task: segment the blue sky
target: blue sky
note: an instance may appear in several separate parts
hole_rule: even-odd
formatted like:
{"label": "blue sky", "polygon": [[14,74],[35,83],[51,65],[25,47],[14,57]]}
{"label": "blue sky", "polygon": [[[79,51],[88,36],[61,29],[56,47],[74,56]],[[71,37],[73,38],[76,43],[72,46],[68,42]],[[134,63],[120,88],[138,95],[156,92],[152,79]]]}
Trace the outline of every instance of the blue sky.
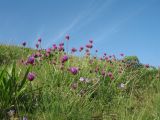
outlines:
{"label": "blue sky", "polygon": [[20,45],[23,41],[27,41],[28,47],[34,47],[35,44],[38,38],[41,37],[43,46],[45,48],[50,46],[54,43],[58,43],[64,41],[64,35],[69,34],[71,38],[69,44],[70,48],[74,46],[78,47],[88,42],[88,40],[93,39],[95,44],[94,49],[98,49],[100,54],[106,53],[119,55],[119,53],[123,53],[126,55],[135,55],[139,58],[142,63],[147,64],[158,66],[160,65],[160,0],[0,0],[0,43],[7,44],[13,44]]}

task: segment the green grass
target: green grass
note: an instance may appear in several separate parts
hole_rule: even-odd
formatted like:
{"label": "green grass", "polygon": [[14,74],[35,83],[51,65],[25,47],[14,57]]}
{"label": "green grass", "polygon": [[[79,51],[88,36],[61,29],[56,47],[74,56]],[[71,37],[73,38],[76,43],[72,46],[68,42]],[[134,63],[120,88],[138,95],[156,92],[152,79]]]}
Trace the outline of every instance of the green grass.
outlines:
{"label": "green grass", "polygon": [[[52,55],[48,57],[43,57],[43,60],[41,62],[37,57],[36,61],[36,65],[24,65],[20,63],[21,59],[26,60],[28,56],[32,53],[36,53],[36,50],[32,50],[28,48],[25,48],[13,46],[2,46],[1,44],[0,49],[0,75],[4,69],[6,73],[0,79],[0,84],[2,87],[2,82],[4,79],[16,81],[17,85],[22,80],[27,72],[28,67],[30,67],[30,72],[36,73],[36,79],[31,82],[26,81],[24,86],[25,90],[16,98],[14,93],[18,92],[17,89],[14,89],[11,95],[12,98],[6,98],[1,95],[7,94],[7,92],[10,87],[2,94],[0,92],[0,99],[1,103],[0,110],[4,112],[0,112],[0,119],[9,119],[8,112],[13,105],[16,112],[12,118],[21,118],[26,115],[28,119],[39,120],[109,120],[160,120],[160,114],[160,70],[153,67],[147,68],[142,64],[140,64],[138,58],[134,57],[128,57],[124,58],[125,63],[120,60],[112,60],[111,62],[107,62],[103,60],[94,59],[90,57],[85,57],[81,58],[70,55],[68,61],[64,65],[62,70],[62,65],[60,62],[60,57],[63,56],[64,52],[52,52]],[[80,69],[77,75],[72,75],[67,69],[73,66],[81,68]],[[106,72],[112,72],[114,77],[112,80],[109,76],[102,77],[101,73],[102,70]],[[91,80],[88,84],[80,81],[80,77],[84,77]],[[8,76],[6,75],[8,71],[13,71],[14,67],[15,69],[15,73]],[[122,82],[125,85],[124,88],[120,88],[119,86]],[[94,72],[95,68],[99,66],[99,72]],[[76,89],[71,88],[73,84],[77,85]],[[12,69],[13,61],[16,61],[16,67],[15,65]],[[3,86],[8,86],[4,81]],[[56,65],[50,62],[56,61]],[[119,69],[121,69],[123,73],[119,73]],[[1,106],[3,102],[6,106]],[[40,52],[44,54],[44,50]],[[90,61],[90,60],[92,60],[92,65]]]}

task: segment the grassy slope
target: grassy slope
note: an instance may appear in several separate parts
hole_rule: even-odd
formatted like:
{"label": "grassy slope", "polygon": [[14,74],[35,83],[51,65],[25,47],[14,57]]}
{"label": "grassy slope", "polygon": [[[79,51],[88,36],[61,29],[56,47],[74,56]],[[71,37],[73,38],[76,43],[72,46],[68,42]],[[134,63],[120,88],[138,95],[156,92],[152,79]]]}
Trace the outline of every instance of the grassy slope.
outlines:
{"label": "grassy slope", "polygon": [[[159,120],[160,112],[160,87],[159,89],[160,84],[159,71],[155,69],[140,67],[135,69],[133,68],[130,69],[123,67],[123,71],[120,75],[118,72],[119,63],[123,66],[123,62],[116,61],[111,64],[103,61],[97,60],[93,60],[93,64],[89,64],[89,58],[78,58],[70,56],[69,60],[65,64],[62,71],[59,61],[59,57],[64,53],[57,53],[53,57],[45,59],[41,62],[38,61],[35,66],[32,67],[31,71],[35,72],[37,77],[32,83],[35,89],[37,85],[43,88],[41,95],[41,102],[38,106],[36,110],[32,111],[20,111],[19,115],[21,116],[25,115],[32,119],[45,120],[56,120],[77,119],[84,120],[93,119],[116,120],[154,120],[152,119]],[[35,51],[18,47],[10,46],[0,46],[0,59],[1,67],[6,64],[10,65],[13,59],[18,60],[26,58],[30,53]],[[101,72],[97,73],[93,72],[91,73],[90,71],[95,69],[96,65],[101,69],[105,69],[105,71],[112,71],[114,78],[112,81],[109,77],[105,78],[101,76]],[[77,75],[73,75],[69,73],[67,69],[72,66],[80,67],[81,69]],[[89,83],[81,83],[79,80],[80,77],[85,77],[93,80]],[[25,66],[17,62],[18,66],[17,71],[24,71]],[[74,83],[78,84],[78,88],[74,90],[70,87]],[[125,88],[120,88],[118,87],[120,83],[126,84]],[[56,62],[56,65],[50,63],[54,58]]]}

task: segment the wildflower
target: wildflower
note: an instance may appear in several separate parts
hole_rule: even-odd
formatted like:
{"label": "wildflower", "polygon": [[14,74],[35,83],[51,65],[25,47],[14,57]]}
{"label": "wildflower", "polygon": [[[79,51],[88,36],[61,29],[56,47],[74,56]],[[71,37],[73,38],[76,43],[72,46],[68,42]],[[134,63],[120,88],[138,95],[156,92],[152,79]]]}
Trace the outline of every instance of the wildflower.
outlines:
{"label": "wildflower", "polygon": [[36,46],[37,50],[39,48],[39,44],[37,42]]}
{"label": "wildflower", "polygon": [[24,42],[21,44],[25,47],[26,46],[26,42]]}
{"label": "wildflower", "polygon": [[110,72],[109,71],[107,75],[111,78],[111,77],[114,75]]}
{"label": "wildflower", "polygon": [[82,77],[81,76],[79,80],[82,82],[86,81],[84,80],[86,79]]}
{"label": "wildflower", "polygon": [[35,73],[29,72],[27,76],[27,78],[29,81],[33,81],[35,78]]}
{"label": "wildflower", "polygon": [[123,57],[125,55],[122,53],[119,55]]}
{"label": "wildflower", "polygon": [[45,55],[47,57],[51,56],[50,55],[50,53],[46,52]]}
{"label": "wildflower", "polygon": [[101,73],[104,78],[106,75],[106,73],[103,69]]}
{"label": "wildflower", "polygon": [[38,42],[41,43],[42,39],[40,38],[38,38]]}
{"label": "wildflower", "polygon": [[72,67],[69,69],[72,74],[75,75],[78,73],[78,68],[74,67]]}
{"label": "wildflower", "polygon": [[85,48],[82,47],[80,47],[79,52],[80,52]]}
{"label": "wildflower", "polygon": [[87,44],[86,47],[87,48],[91,49],[93,46],[92,44]]}
{"label": "wildflower", "polygon": [[60,43],[59,46],[64,46],[64,43]]}
{"label": "wildflower", "polygon": [[145,67],[148,68],[150,67],[149,64],[146,64]]}
{"label": "wildflower", "polygon": [[50,54],[51,50],[51,48],[49,48],[45,51]]}
{"label": "wildflower", "polygon": [[63,46],[59,46],[58,49],[60,51],[64,51],[64,47]]}
{"label": "wildflower", "polygon": [[72,53],[76,52],[78,50],[75,48],[73,48],[71,49]]}
{"label": "wildflower", "polygon": [[122,89],[126,88],[125,87],[125,85],[126,84],[123,83],[119,84],[119,88]]}
{"label": "wildflower", "polygon": [[53,44],[53,50],[56,50],[57,48],[56,44]]}
{"label": "wildflower", "polygon": [[65,36],[66,40],[69,40],[71,38],[69,37],[71,36],[67,35]]}
{"label": "wildflower", "polygon": [[89,40],[89,41],[92,45],[93,41],[93,40]]}
{"label": "wildflower", "polygon": [[62,64],[63,63],[67,61],[68,60],[68,56],[66,55],[64,55],[61,59]]}
{"label": "wildflower", "polygon": [[28,63],[33,65],[35,61],[35,59],[32,55],[30,58],[29,56],[27,63]]}
{"label": "wildflower", "polygon": [[73,83],[72,82],[71,87],[73,90],[77,89],[78,85],[77,83]]}

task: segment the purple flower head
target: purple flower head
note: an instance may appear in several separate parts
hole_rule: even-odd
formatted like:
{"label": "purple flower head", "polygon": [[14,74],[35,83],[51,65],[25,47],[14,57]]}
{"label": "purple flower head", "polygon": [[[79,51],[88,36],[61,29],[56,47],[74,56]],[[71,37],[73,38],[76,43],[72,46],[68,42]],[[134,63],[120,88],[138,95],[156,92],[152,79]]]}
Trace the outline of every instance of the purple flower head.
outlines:
{"label": "purple flower head", "polygon": [[38,38],[38,42],[41,43],[42,39],[40,38]]}
{"label": "purple flower head", "polygon": [[67,61],[68,60],[68,56],[66,55],[64,55],[61,59],[62,64],[63,63]]}
{"label": "purple flower head", "polygon": [[60,43],[59,46],[64,46],[64,43]]}
{"label": "purple flower head", "polygon": [[56,50],[57,48],[56,44],[53,44],[53,50]]}
{"label": "purple flower head", "polygon": [[123,57],[125,55],[122,53],[119,55]]}
{"label": "purple flower head", "polygon": [[113,75],[111,72],[108,72],[108,76],[111,78]]}
{"label": "purple flower head", "polygon": [[35,61],[35,58],[32,56],[30,56],[27,61],[27,63],[32,64],[33,65]]}
{"label": "purple flower head", "polygon": [[36,46],[37,50],[39,48],[39,44],[37,42]]}
{"label": "purple flower head", "polygon": [[103,69],[101,73],[103,75],[101,76],[106,76],[106,73]]}
{"label": "purple flower head", "polygon": [[66,40],[69,40],[71,38],[69,37],[71,36],[67,35],[65,36]]}
{"label": "purple flower head", "polygon": [[80,47],[79,52],[80,52],[85,48],[82,47]]}
{"label": "purple flower head", "polygon": [[86,47],[90,49],[94,46],[91,44],[87,44]]}
{"label": "purple flower head", "polygon": [[92,45],[93,41],[93,40],[89,40],[89,41]]}
{"label": "purple flower head", "polygon": [[151,66],[148,64],[146,64],[145,67],[148,68]]}
{"label": "purple flower head", "polygon": [[76,52],[78,50],[75,48],[73,48],[71,49],[72,53]]}
{"label": "purple flower head", "polygon": [[49,48],[45,51],[50,54],[51,50],[51,48]]}
{"label": "purple flower head", "polygon": [[75,75],[78,73],[78,68],[74,67],[72,67],[69,69],[72,74]]}
{"label": "purple flower head", "polygon": [[60,51],[64,51],[64,47],[63,46],[59,46],[58,49]]}
{"label": "purple flower head", "polygon": [[34,80],[36,76],[35,73],[29,72],[27,76],[27,78],[29,81],[33,81]]}
{"label": "purple flower head", "polygon": [[26,46],[26,42],[24,42],[21,44],[25,47]]}

